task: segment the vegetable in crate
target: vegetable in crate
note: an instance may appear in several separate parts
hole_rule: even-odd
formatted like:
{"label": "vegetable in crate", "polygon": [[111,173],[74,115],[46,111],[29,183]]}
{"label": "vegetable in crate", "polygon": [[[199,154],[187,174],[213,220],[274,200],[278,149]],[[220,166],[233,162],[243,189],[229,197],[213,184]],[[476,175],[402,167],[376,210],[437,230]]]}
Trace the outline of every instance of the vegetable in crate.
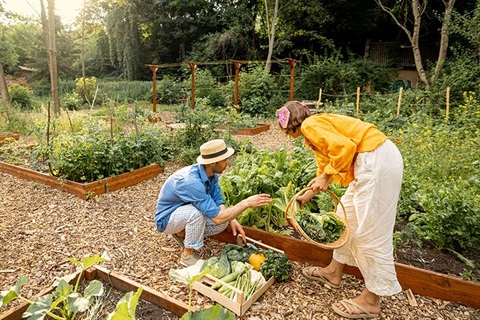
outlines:
{"label": "vegetable in crate", "polygon": [[265,278],[265,279],[269,279],[273,276],[279,282],[288,281],[291,268],[291,264],[286,254],[273,251],[274,250],[259,250],[259,253],[262,253],[265,257],[265,261],[261,264],[260,271]]}
{"label": "vegetable in crate", "polygon": [[226,254],[227,257],[229,261],[237,261],[248,262],[249,257],[254,253],[257,252],[258,248],[252,244],[248,243],[242,244],[244,245],[227,244],[221,252],[221,254]]}
{"label": "vegetable in crate", "polygon": [[217,278],[222,278],[227,275],[231,273],[231,270],[230,263],[226,255],[227,254],[221,254],[220,257],[213,257],[207,260],[206,266],[211,269],[210,274]]}
{"label": "vegetable in crate", "polygon": [[341,234],[345,227],[345,225],[342,221],[335,217],[335,215],[330,213],[312,213],[305,209],[301,209],[295,213],[295,218],[298,224],[307,235],[313,240],[320,243],[328,243],[333,242],[339,238]]}

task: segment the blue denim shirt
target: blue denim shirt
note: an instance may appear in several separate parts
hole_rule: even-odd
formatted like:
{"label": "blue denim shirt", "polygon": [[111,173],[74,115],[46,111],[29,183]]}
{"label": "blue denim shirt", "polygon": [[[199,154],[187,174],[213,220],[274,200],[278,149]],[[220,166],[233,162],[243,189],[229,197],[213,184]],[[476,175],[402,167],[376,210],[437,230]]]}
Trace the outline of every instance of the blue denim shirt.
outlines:
{"label": "blue denim shirt", "polygon": [[196,164],[182,168],[171,175],[165,182],[160,191],[157,204],[156,212],[154,218],[158,231],[164,231],[166,227],[172,212],[182,205],[191,204],[199,210],[205,217],[210,219],[216,217],[220,210],[219,205],[224,204],[221,189],[218,183],[218,173],[211,177],[207,176],[204,166],[200,164]]}

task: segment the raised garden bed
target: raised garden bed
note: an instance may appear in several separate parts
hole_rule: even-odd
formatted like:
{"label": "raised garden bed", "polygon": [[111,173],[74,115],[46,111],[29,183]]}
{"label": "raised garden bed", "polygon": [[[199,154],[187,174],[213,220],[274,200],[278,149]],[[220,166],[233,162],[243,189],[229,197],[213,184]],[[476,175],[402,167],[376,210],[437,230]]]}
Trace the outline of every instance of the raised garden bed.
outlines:
{"label": "raised garden bed", "polygon": [[[240,128],[236,129],[234,128],[230,128],[230,131],[235,134],[240,135],[253,135],[258,134],[262,132],[264,132],[270,129],[270,125],[268,124],[258,124],[256,127],[252,128]],[[185,125],[184,123],[167,123],[167,127],[168,127],[173,130],[174,129],[182,129],[186,126]],[[228,128],[224,126],[220,126],[216,128],[219,130],[223,130],[224,132]]]}
{"label": "raised garden bed", "polygon": [[68,180],[66,181],[50,175],[21,167],[0,162],[0,171],[5,173],[10,174],[25,180],[33,181],[48,185],[57,189],[67,192],[85,200],[101,194],[114,191],[137,184],[138,183],[155,177],[159,174],[164,172],[164,168],[156,164],[149,165],[149,166],[118,175],[118,176],[106,178],[98,181],[86,183],[80,183]]}
{"label": "raised garden bed", "polygon": [[[257,124],[257,126],[253,128],[237,128],[239,129],[234,128],[230,128],[231,132],[232,132],[238,135],[253,135],[261,133],[266,131],[270,129],[270,125],[268,124]],[[219,127],[219,129],[223,130],[227,130],[227,127]]]}
{"label": "raised garden bed", "polygon": [[8,143],[9,141],[18,140],[19,138],[19,134],[1,133],[0,134],[0,144],[4,143]]}
{"label": "raised garden bed", "polygon": [[[450,301],[456,301],[463,305],[475,308],[480,308],[480,285],[470,281],[466,281],[459,278],[406,265],[400,263],[396,263],[396,270],[398,279],[403,289],[406,290],[410,289],[413,293],[429,297]],[[303,240],[292,237],[279,235],[261,230],[257,228],[244,227],[247,236],[253,238],[273,247],[283,250],[290,260],[296,261],[300,261],[319,266],[324,267],[330,262],[333,251],[325,249]],[[211,238],[228,243],[236,243],[236,239],[228,229],[221,233],[213,236]],[[356,267],[346,266],[344,272],[352,275],[358,278],[362,278],[360,271]]]}
{"label": "raised garden bed", "polygon": [[[157,316],[152,315],[151,319],[172,319],[170,316],[167,318],[167,315],[175,315],[177,320],[188,311],[188,306],[183,302],[173,298],[163,293],[142,285],[114,271],[110,271],[98,266],[88,269],[85,273],[84,278],[90,281],[96,279],[101,281],[124,293],[137,290],[141,286],[143,289],[140,299],[140,303],[136,311],[140,311],[142,302],[147,302],[155,306],[157,310],[153,310],[154,308],[147,306],[144,308],[150,308],[149,312],[155,312]],[[0,320],[22,320],[22,314],[25,312],[29,305],[28,303],[23,303],[1,314],[0,315]],[[42,296],[52,292],[55,288],[51,288],[45,289],[38,293],[37,296]],[[76,280],[74,278],[71,283]],[[163,316],[158,316],[163,313]]]}

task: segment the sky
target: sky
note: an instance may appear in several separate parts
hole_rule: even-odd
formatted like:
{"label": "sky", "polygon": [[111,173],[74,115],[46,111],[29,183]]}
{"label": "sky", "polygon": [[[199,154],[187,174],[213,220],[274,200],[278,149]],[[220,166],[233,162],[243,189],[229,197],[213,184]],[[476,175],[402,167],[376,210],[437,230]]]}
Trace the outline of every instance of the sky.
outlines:
{"label": "sky", "polygon": [[[70,24],[74,22],[75,18],[81,11],[83,7],[83,0],[55,0],[55,9],[56,15],[60,16],[63,24]],[[38,18],[40,15],[40,0],[4,0],[4,7],[6,10],[15,12],[26,16]],[[48,6],[46,4],[45,9],[48,10]]]}

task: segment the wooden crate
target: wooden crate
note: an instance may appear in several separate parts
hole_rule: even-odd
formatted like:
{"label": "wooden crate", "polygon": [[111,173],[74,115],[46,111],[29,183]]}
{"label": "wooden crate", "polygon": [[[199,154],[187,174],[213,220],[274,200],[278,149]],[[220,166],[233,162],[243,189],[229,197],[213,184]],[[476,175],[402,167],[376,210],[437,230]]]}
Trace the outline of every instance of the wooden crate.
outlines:
{"label": "wooden crate", "polygon": [[[194,289],[230,310],[239,316],[243,316],[256,300],[258,300],[275,281],[275,277],[272,277],[266,281],[266,283],[251,296],[250,296],[248,300],[245,300],[244,292],[232,286],[209,274],[208,274],[193,283],[192,288]],[[211,288],[216,281],[227,287],[236,293],[235,300],[227,297],[221,293]],[[255,244],[264,248],[273,250],[277,252],[284,253],[284,252],[273,247],[263,244],[263,243],[247,237],[247,241],[255,243]]]}

